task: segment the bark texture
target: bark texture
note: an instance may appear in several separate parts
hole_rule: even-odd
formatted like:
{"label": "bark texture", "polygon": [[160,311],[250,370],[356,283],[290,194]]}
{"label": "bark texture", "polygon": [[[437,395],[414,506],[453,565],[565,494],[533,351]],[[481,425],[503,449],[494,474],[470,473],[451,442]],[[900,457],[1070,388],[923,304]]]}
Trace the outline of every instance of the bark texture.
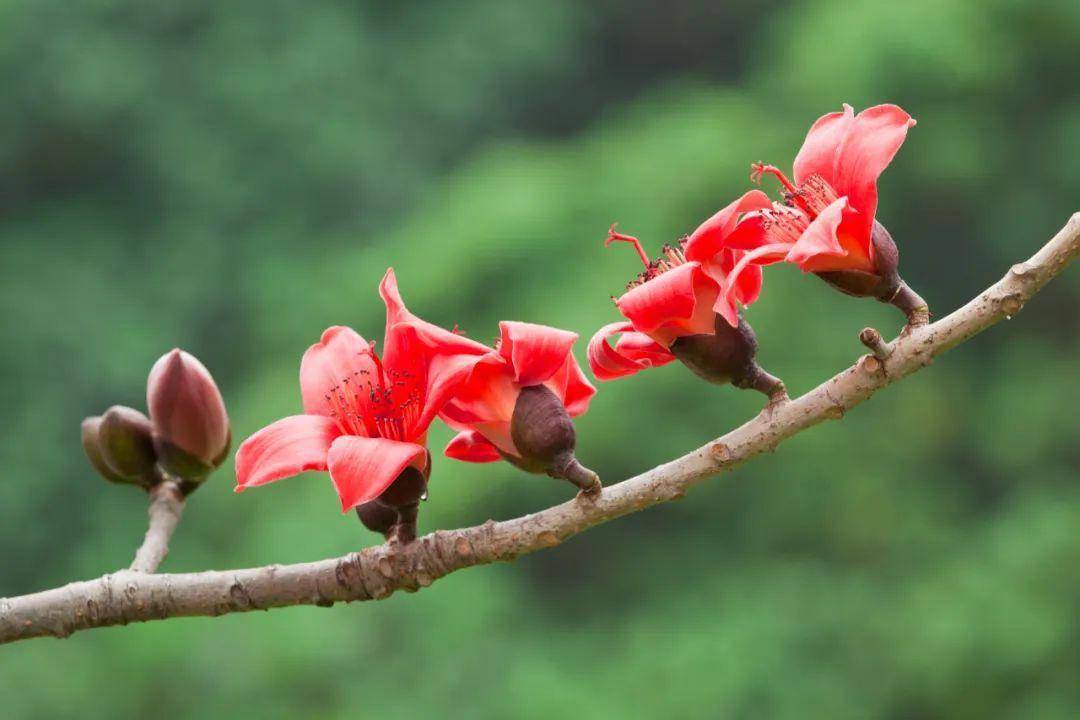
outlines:
{"label": "bark texture", "polygon": [[559,544],[593,526],[651,506],[681,498],[693,486],[711,476],[736,467],[759,454],[773,451],[784,440],[826,420],[836,420],[879,390],[930,364],[938,355],[1021,310],[1027,301],[1080,254],[1080,216],[1078,212],[1055,237],[1027,261],[1014,265],[1002,279],[955,312],[934,323],[918,327],[890,343],[869,341],[876,351],[800,397],[774,406],[727,434],[679,458],[607,488],[595,496],[586,495],[530,515],[468,528],[431,533],[407,545],[385,544],[337,558],[298,564],[183,574],[146,574],[129,570],[20,597],[0,599],[0,643],[41,636],[64,637],[83,629],[182,616],[206,616],[303,604],[326,606],[341,602],[384,599],[398,590],[417,591],[459,568],[508,560]]}

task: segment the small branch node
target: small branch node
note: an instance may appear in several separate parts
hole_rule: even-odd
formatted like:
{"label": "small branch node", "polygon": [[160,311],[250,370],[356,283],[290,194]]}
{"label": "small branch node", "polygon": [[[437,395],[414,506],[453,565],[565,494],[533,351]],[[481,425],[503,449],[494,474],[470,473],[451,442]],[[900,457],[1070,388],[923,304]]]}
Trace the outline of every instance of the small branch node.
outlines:
{"label": "small branch node", "polygon": [[882,361],[887,359],[892,354],[893,350],[891,346],[885,342],[879,331],[870,327],[866,327],[860,332],[859,338],[863,345],[870,349],[874,357]]}
{"label": "small branch node", "polygon": [[1007,318],[1010,318],[1018,313],[1023,307],[1023,302],[1021,298],[1018,294],[1010,294],[1002,299],[1000,305],[1002,314],[1003,312]]}

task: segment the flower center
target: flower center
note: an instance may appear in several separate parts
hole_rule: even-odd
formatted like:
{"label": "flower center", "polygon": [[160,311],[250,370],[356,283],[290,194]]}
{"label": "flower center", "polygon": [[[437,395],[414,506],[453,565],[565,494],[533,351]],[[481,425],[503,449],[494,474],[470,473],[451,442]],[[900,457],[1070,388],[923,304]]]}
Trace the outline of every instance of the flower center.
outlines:
{"label": "flower center", "polygon": [[766,244],[774,244],[778,243],[794,245],[809,225],[810,221],[806,213],[784,205],[774,204],[773,209],[761,211],[763,229],[765,234]]}
{"label": "flower center", "polygon": [[775,176],[784,188],[784,196],[786,204],[804,211],[811,221],[833,202],[839,199],[839,195],[826,180],[816,173],[809,176],[800,186],[795,186],[777,167],[759,163],[752,164],[751,180],[760,185],[762,177],[767,174]]}
{"label": "flower center", "polygon": [[638,238],[620,233],[615,230],[616,225],[612,224],[605,242],[605,247],[616,241],[626,242],[634,247],[645,269],[626,285],[626,289],[630,290],[670,270],[687,262],[684,253],[688,237],[684,235],[676,245],[664,244],[659,257],[651,261],[643,248]]}
{"label": "flower center", "polygon": [[422,396],[415,377],[411,372],[385,368],[374,349],[375,342],[360,354],[369,356],[374,366],[374,372],[364,369],[353,371],[351,376],[346,375],[324,396],[330,408],[330,414],[345,434],[408,441],[414,436],[422,405]]}

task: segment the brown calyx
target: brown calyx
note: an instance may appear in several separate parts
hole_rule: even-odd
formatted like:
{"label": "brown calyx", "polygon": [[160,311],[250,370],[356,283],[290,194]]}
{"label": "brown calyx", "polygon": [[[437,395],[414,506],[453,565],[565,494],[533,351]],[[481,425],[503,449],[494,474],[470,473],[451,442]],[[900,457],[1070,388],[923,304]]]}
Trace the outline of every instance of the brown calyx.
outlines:
{"label": "brown calyx", "polygon": [[504,458],[517,467],[531,473],[543,473],[555,478],[567,480],[589,494],[599,492],[601,485],[598,475],[581,464],[573,454],[576,443],[576,429],[562,401],[546,386],[536,385],[522,388],[515,405],[511,420],[511,437],[520,455],[516,456],[500,451]]}
{"label": "brown calyx", "polygon": [[846,294],[858,297],[872,297],[884,303],[893,305],[906,314],[909,328],[925,324],[929,321],[929,310],[926,302],[903,281],[898,272],[899,253],[895,242],[886,228],[879,222],[875,220],[872,231],[875,269],[873,273],[854,270],[833,271],[815,273],[823,280],[835,288]]}
{"label": "brown calyx", "polygon": [[743,389],[754,389],[767,395],[773,403],[786,398],[786,391],[781,380],[765,371],[755,360],[758,347],[756,336],[751,326],[740,317],[738,327],[733,327],[719,315],[715,315],[714,334],[710,335],[701,334],[681,337],[675,340],[669,348],[673,355],[697,376],[713,384],[730,384]]}
{"label": "brown calyx", "polygon": [[419,502],[426,498],[431,463],[429,453],[427,471],[423,472],[412,466],[405,468],[394,481],[378,498],[356,507],[356,514],[366,528],[381,533],[391,543],[407,543],[416,539]]}

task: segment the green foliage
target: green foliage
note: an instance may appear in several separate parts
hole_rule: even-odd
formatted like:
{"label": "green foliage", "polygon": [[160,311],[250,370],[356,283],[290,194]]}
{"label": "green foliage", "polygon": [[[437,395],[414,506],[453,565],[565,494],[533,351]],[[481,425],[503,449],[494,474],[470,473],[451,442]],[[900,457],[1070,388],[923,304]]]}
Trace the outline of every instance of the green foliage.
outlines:
{"label": "green foliage", "polygon": [[[630,251],[600,246],[612,220],[653,248],[680,235],[745,188],[750,160],[788,165],[810,121],[841,103],[899,102],[920,121],[882,182],[880,216],[902,247],[901,273],[943,315],[1033,251],[1076,210],[1079,114],[1076,4],[979,1],[736,3],[723,14],[702,1],[668,13],[615,3],[399,3],[0,2],[0,160],[0,300],[7,309],[0,366],[8,429],[0,441],[9,476],[0,486],[0,595],[19,594],[124,566],[145,528],[145,497],[96,478],[79,450],[79,420],[117,403],[141,408],[145,373],[160,354],[177,344],[202,358],[223,388],[237,440],[299,407],[296,371],[301,353],[329,323],[347,323],[374,340],[383,334],[377,280],[391,263],[413,311],[487,342],[503,318],[549,323],[588,335],[618,315],[607,299],[636,271]],[[1063,276],[1021,314],[860,408],[693,492],[684,501],[605,525],[566,545],[513,564],[459,572],[422,593],[364,605],[177,620],[0,649],[0,692],[7,717],[433,717],[1074,718],[1079,710],[1076,608],[1080,538],[1075,371],[1080,280]],[[164,569],[182,571],[328,558],[377,541],[350,515],[341,517],[326,475],[313,474],[235,496],[229,463],[194,496]],[[579,426],[579,456],[611,483],[693,448],[758,411],[757,395],[702,385],[677,364],[604,386]],[[892,308],[840,296],[790,267],[775,267],[748,318],[760,335],[762,363],[800,393],[855,359],[862,326],[895,332],[902,319]],[[522,514],[570,496],[569,487],[501,465],[469,466],[438,457],[421,531]],[[450,433],[435,427],[430,441],[437,455]]]}

